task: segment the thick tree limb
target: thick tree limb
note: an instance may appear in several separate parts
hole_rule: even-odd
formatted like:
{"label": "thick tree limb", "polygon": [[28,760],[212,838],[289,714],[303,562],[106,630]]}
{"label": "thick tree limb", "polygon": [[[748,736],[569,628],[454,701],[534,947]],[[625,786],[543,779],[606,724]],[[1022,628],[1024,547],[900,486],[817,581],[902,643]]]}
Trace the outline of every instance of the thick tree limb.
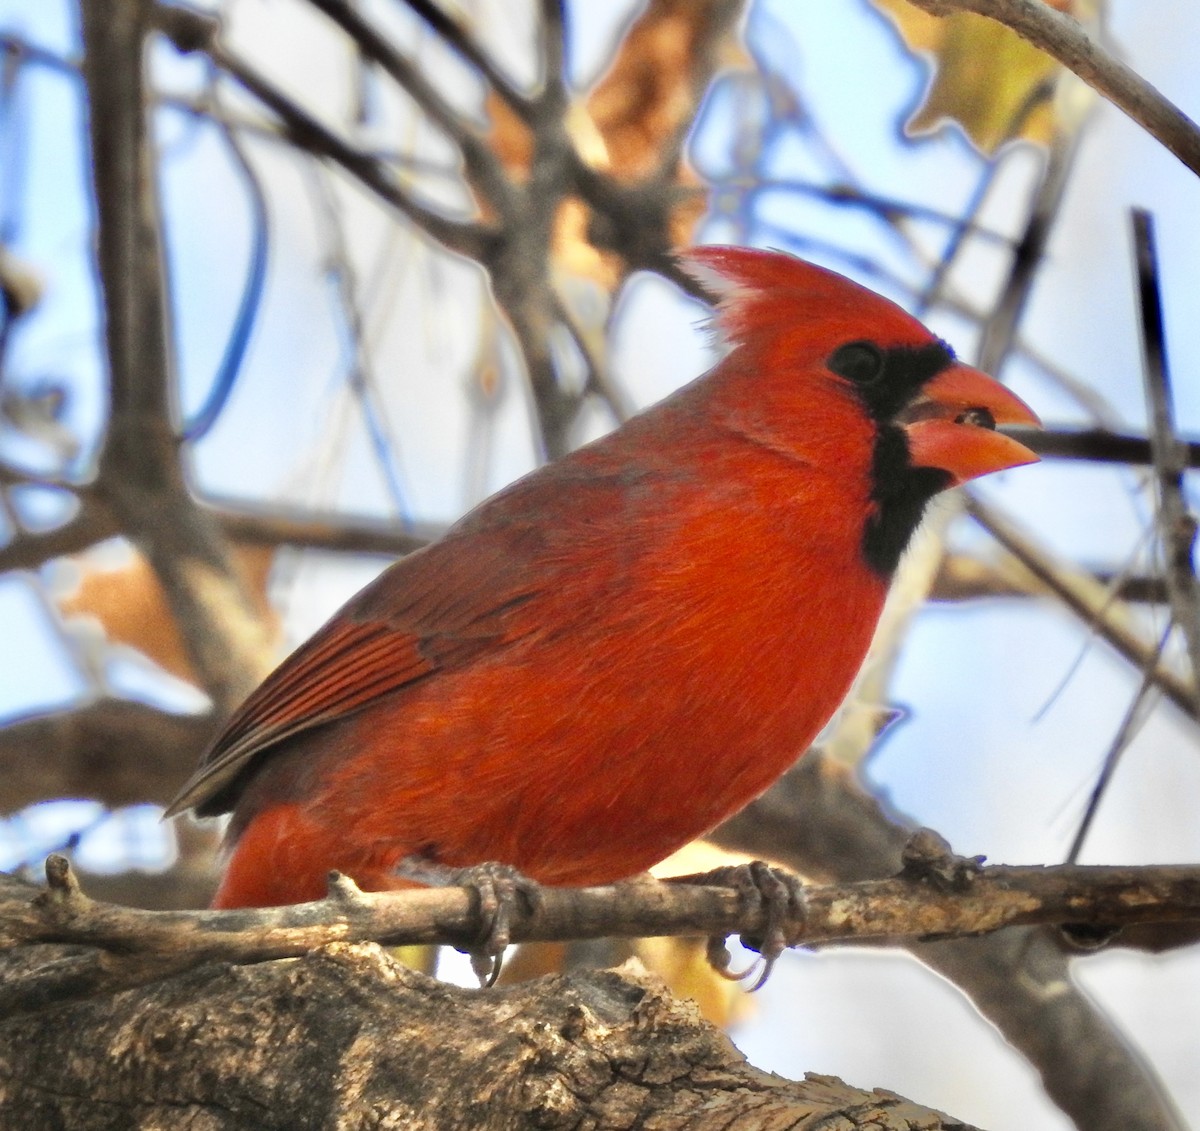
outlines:
{"label": "thick tree limb", "polygon": [[409,1131],[453,1131],[549,1127],[644,1128],[648,1131],[725,1131],[729,1128],[869,1128],[873,1131],[969,1131],[966,1125],[887,1092],[861,1092],[832,1077],[812,1076],[797,1084],[751,1068],[727,1038],[633,963],[616,972],[591,972],[477,994],[447,986],[401,966],[375,945],[335,945],[294,960],[247,968],[210,966],[137,990],[56,1007],[53,1025],[39,1012],[0,1020],[0,1118],[19,1116],[23,1130],[173,1125],[265,1131],[321,1131],[333,1127],[405,1128]]}

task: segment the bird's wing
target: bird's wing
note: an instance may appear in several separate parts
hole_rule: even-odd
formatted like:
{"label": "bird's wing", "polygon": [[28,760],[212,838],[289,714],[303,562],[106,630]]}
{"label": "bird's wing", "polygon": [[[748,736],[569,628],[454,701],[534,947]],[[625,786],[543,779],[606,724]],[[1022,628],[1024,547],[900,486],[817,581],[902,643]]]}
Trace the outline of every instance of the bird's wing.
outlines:
{"label": "bird's wing", "polygon": [[433,545],[395,564],[290,656],[243,702],[166,813],[170,816],[193,806],[201,816],[225,812],[236,797],[235,781],[259,755],[294,735],[348,716],[377,700],[441,670],[462,666],[483,653],[492,653],[522,637],[538,625],[535,617],[521,615],[521,610],[537,593],[556,583],[553,570],[529,567],[532,540],[510,525]]}

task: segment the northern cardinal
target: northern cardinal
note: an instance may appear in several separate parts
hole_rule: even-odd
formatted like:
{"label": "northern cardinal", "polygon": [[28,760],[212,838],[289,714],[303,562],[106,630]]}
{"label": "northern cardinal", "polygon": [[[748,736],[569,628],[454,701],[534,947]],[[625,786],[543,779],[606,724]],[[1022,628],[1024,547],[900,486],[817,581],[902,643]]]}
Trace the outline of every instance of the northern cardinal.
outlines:
{"label": "northern cardinal", "polygon": [[401,863],[451,868],[497,861],[551,885],[607,883],[644,871],[760,794],[800,756],[843,699],[868,648],[892,574],[932,495],[980,475],[1036,460],[1032,451],[993,430],[997,423],[1037,424],[1033,411],[992,379],[955,361],[951,350],[899,307],[835,273],[783,254],[708,246],[686,254],[683,264],[718,297],[717,322],[733,348],[711,371],[607,436],[520,479],[467,514],[441,541],[400,560],[352,599],[267,679],[236,712],[168,812],[231,813],[228,862],[213,907],[268,906],[322,898],[332,868],[372,891],[407,885],[396,873]]}

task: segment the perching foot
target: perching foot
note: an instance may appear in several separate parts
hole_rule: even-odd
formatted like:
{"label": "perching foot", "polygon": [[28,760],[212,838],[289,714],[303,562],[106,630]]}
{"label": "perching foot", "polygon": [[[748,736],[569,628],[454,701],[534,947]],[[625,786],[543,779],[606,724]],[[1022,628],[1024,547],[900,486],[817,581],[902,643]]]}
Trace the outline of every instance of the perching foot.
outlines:
{"label": "perching foot", "polygon": [[511,926],[515,914],[521,913],[518,903],[524,903],[525,913],[533,914],[538,909],[541,899],[540,885],[510,865],[491,862],[460,868],[447,866],[418,857],[402,860],[397,869],[397,875],[433,887],[465,887],[477,894],[480,933],[476,942],[463,952],[469,955],[472,968],[484,989],[494,985],[501,971],[504,953],[511,941]]}
{"label": "perching foot", "polygon": [[761,970],[750,991],[757,991],[766,983],[778,958],[793,941],[786,928],[788,924],[805,919],[806,900],[803,882],[794,874],[761,861],[754,861],[748,864],[722,867],[703,874],[671,878],[668,882],[732,887],[740,895],[746,915],[760,913],[765,921],[761,936],[741,936],[742,945],[759,952],[761,958],[740,974],[730,971],[730,955],[722,936],[708,939],[707,958],[720,976],[740,981],[753,975],[761,964]]}

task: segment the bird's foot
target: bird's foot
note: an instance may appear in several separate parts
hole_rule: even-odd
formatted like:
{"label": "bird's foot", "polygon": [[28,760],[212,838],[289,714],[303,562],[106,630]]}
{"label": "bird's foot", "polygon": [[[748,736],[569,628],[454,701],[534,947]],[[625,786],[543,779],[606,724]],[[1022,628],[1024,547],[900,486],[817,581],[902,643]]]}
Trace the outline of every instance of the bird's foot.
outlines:
{"label": "bird's foot", "polygon": [[930,828],[920,828],[911,835],[903,850],[900,877],[917,882],[925,882],[943,891],[962,892],[968,889],[982,870],[984,856],[963,857],[954,853],[949,844],[940,834]]}
{"label": "bird's foot", "polygon": [[707,959],[718,974],[731,980],[742,981],[760,970],[750,992],[757,991],[766,983],[778,958],[794,941],[794,931],[787,931],[788,925],[803,922],[806,910],[806,899],[803,881],[794,874],[760,860],[746,864],[721,867],[702,874],[670,878],[669,882],[731,887],[738,892],[746,915],[758,913],[764,917],[761,935],[741,935],[742,945],[759,952],[760,958],[743,972],[730,971],[731,956],[723,936],[708,939]]}
{"label": "bird's foot", "polygon": [[496,862],[487,862],[467,867],[451,867],[419,857],[411,857],[401,861],[396,870],[399,876],[433,887],[465,887],[474,892],[478,899],[479,937],[469,948],[460,948],[469,956],[472,968],[483,989],[493,986],[500,974],[504,954],[511,941],[512,922],[515,915],[536,913],[541,901],[541,886],[514,867]]}

